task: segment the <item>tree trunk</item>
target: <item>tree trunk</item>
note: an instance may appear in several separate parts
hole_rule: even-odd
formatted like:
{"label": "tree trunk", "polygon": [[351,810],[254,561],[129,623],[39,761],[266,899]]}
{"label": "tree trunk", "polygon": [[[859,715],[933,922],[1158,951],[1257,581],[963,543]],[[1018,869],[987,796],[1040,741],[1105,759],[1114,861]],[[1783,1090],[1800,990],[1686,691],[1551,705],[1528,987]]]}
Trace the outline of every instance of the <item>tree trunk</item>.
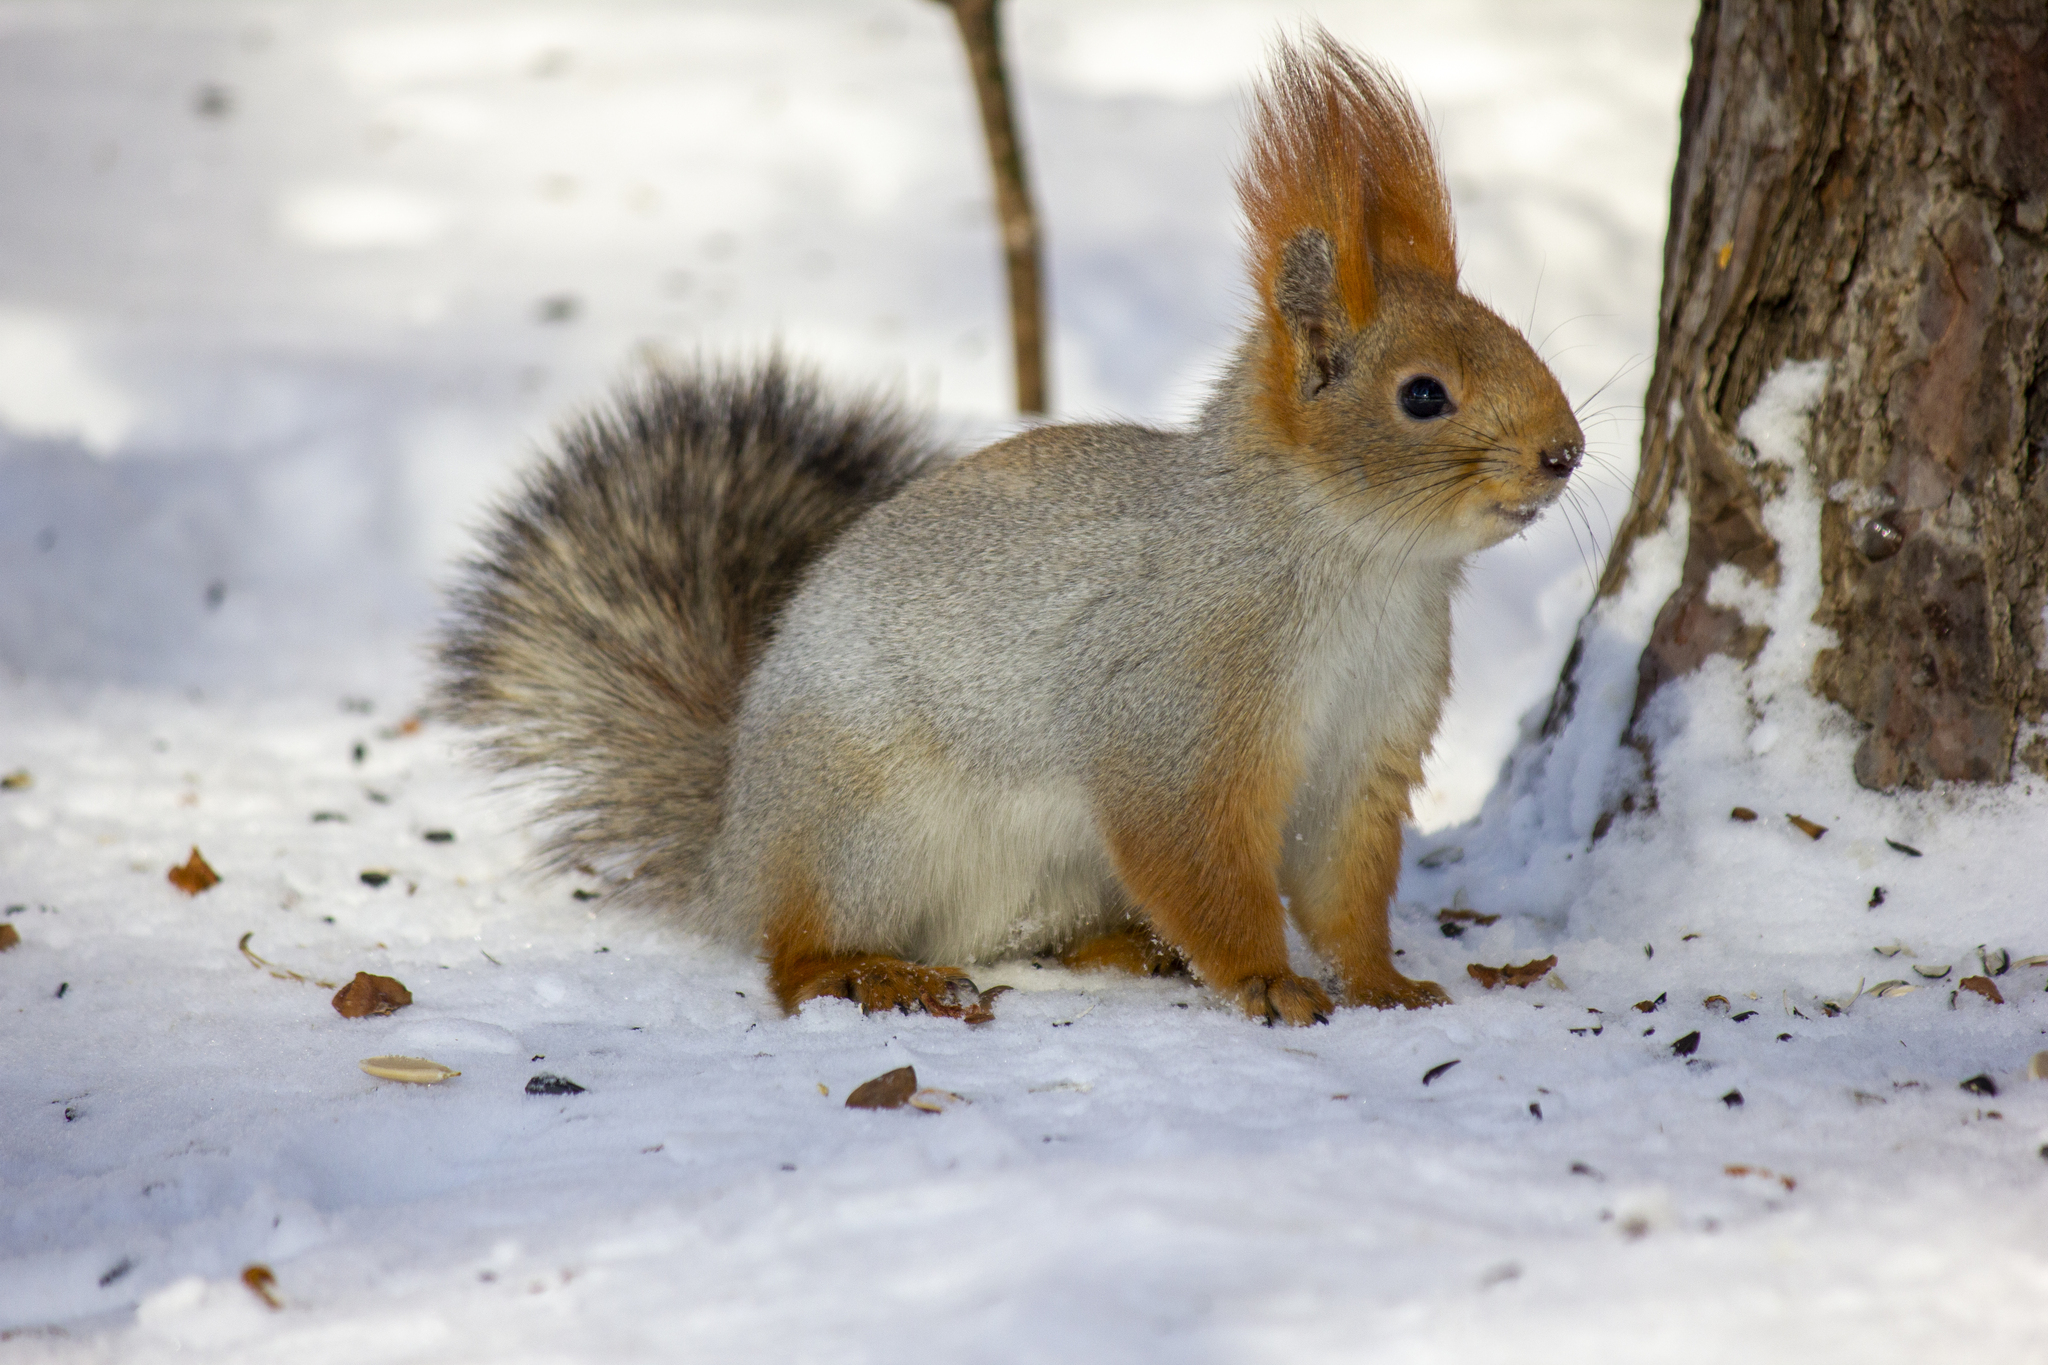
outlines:
{"label": "tree trunk", "polygon": [[[1856,780],[1878,790],[1945,780],[2005,782],[2016,759],[2048,774],[2048,740],[2023,734],[2048,702],[2048,219],[2048,8],[2039,0],[1704,0],[1694,37],[1668,235],[1657,357],[1648,393],[1636,505],[1620,529],[1601,582],[1602,597],[1620,590],[1635,540],[1663,528],[1682,491],[1689,537],[1681,584],[1665,604],[1640,663],[1636,714],[1659,686],[1717,652],[1753,660],[1765,633],[1709,599],[1708,580],[1721,565],[1775,586],[1780,554],[1760,514],[1774,491],[1740,451],[1735,421],[1773,370],[1788,360],[1825,360],[1830,367],[1809,450],[1820,491],[1821,623],[1840,641],[1816,659],[1810,685],[1870,728],[1855,755]],[[1569,663],[1556,710],[1569,710],[1573,689]]]}

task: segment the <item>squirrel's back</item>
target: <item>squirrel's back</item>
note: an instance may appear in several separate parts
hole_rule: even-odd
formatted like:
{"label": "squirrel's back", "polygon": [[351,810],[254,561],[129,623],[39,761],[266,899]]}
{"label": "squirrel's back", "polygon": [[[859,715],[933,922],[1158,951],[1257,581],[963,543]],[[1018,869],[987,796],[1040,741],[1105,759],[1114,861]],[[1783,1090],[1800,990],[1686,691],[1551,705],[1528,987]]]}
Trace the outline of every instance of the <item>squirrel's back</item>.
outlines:
{"label": "squirrel's back", "polygon": [[560,452],[529,473],[520,491],[495,513],[454,594],[454,615],[440,642],[441,703],[455,721],[485,729],[484,754],[499,769],[532,771],[550,786],[544,855],[554,867],[592,866],[616,878],[626,899],[673,908],[690,904],[706,851],[715,833],[741,687],[807,568],[847,526],[931,466],[940,448],[924,428],[887,403],[830,399],[816,381],[772,359],[757,368],[656,374],[560,434]]}

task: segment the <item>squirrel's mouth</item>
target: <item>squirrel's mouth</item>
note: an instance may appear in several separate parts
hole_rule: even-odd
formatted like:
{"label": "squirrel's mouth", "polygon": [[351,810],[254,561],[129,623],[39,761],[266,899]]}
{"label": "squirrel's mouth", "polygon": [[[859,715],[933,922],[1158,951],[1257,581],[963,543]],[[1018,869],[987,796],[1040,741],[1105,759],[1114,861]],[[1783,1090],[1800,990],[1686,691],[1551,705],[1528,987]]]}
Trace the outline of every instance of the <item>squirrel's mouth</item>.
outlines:
{"label": "squirrel's mouth", "polygon": [[1524,529],[1533,524],[1549,504],[1550,499],[1545,498],[1519,504],[1496,504],[1494,512],[1517,529]]}

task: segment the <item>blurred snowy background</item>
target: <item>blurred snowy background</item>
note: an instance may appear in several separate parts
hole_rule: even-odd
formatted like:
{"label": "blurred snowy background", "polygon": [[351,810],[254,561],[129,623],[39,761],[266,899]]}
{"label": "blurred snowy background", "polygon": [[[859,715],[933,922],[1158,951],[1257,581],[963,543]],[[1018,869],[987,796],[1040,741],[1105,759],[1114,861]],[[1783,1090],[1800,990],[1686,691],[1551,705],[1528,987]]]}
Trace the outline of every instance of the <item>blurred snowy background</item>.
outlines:
{"label": "blurred snowy background", "polygon": [[[881,388],[938,413],[967,445],[1001,432],[1010,413],[1009,360],[986,167],[959,44],[944,9],[916,0],[743,3],[10,3],[0,8],[0,495],[0,666],[17,676],[234,694],[402,692],[418,678],[417,647],[466,530],[557,423],[650,361],[784,349],[847,386]],[[1459,688],[1419,818],[1431,826],[1476,810],[1525,710],[1550,684],[1633,471],[1691,6],[1670,1],[1530,5],[1328,3],[1312,15],[1404,73],[1438,126],[1458,212],[1467,285],[1531,333],[1587,408],[1595,456],[1576,507],[1483,559],[1459,613]],[[1242,98],[1272,36],[1312,14],[1294,4],[1022,0],[1009,8],[1012,60],[1046,235],[1056,415],[1183,422],[1232,344],[1244,307],[1232,185]]]}

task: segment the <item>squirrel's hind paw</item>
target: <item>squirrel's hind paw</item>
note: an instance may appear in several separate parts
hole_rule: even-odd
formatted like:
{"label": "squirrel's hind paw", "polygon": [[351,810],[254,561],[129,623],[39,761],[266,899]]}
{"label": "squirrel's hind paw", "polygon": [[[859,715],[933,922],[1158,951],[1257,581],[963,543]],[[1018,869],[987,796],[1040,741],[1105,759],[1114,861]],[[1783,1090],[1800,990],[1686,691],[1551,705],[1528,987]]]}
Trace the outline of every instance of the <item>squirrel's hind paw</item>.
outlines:
{"label": "squirrel's hind paw", "polygon": [[1310,979],[1290,973],[1266,977],[1250,977],[1239,983],[1234,993],[1235,998],[1249,1016],[1270,1026],[1277,1023],[1299,1026],[1326,1023],[1333,1008],[1331,999],[1321,986]]}

